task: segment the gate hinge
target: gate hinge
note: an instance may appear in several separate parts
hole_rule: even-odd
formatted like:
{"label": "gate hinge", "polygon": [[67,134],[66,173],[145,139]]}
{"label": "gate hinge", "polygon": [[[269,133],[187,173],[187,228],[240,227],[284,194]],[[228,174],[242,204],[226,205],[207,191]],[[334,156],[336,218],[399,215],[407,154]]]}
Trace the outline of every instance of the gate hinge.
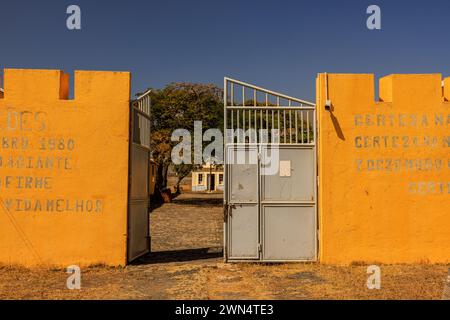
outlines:
{"label": "gate hinge", "polygon": [[228,218],[229,210],[229,206],[226,202],[226,204],[224,204],[223,209],[223,221],[226,222],[227,222]]}
{"label": "gate hinge", "polygon": [[262,247],[261,243],[258,243],[257,248],[258,252],[261,253],[262,251]]}
{"label": "gate hinge", "polygon": [[223,207],[223,216],[224,222],[227,222],[228,218],[228,216],[232,216],[232,209],[234,209],[237,207],[233,204],[226,203]]}

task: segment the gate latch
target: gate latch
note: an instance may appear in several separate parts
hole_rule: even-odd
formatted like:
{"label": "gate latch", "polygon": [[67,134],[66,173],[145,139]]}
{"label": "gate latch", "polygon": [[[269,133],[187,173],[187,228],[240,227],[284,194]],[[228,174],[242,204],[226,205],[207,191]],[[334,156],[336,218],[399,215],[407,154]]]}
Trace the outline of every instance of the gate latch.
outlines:
{"label": "gate latch", "polygon": [[230,209],[235,209],[236,207],[236,206],[232,204],[227,203],[225,204],[224,205],[224,211],[223,213],[224,217],[223,217],[225,222],[227,221],[228,217],[228,216],[232,216],[232,210]]}

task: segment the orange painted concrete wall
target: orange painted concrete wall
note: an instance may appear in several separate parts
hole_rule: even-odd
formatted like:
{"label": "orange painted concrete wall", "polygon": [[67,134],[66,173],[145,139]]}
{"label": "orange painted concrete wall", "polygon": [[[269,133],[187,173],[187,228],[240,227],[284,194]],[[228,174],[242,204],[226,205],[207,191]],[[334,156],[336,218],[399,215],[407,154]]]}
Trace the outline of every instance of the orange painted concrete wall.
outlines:
{"label": "orange painted concrete wall", "polygon": [[[320,259],[323,263],[336,264],[349,264],[353,262],[398,263],[415,263],[419,262],[450,263],[450,102],[450,78],[445,79],[445,88],[441,83],[441,74],[415,75],[392,75],[380,79],[380,102],[375,102],[374,76],[370,74],[319,74],[317,81],[317,102],[319,125],[319,176]],[[327,91],[332,104],[331,112],[325,110]]]}
{"label": "orange painted concrete wall", "polygon": [[72,264],[85,265],[102,263],[110,265],[124,265],[126,261],[129,118],[130,74],[126,72],[104,72],[76,71],[74,80],[75,92],[73,100],[68,100],[69,90],[69,76],[60,71],[52,70],[30,70],[6,69],[4,75],[5,92],[0,105],[0,264],[19,264],[27,266],[46,265],[68,266]]}

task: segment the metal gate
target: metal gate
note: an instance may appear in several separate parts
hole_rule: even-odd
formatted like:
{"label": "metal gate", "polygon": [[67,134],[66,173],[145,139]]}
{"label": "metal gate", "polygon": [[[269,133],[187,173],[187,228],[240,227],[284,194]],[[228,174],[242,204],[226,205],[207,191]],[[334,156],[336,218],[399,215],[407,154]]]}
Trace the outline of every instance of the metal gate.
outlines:
{"label": "metal gate", "polygon": [[315,261],[317,257],[317,178],[316,155],[316,113],[315,104],[258,87],[236,80],[224,78],[225,175],[224,240],[225,261],[256,261],[273,262],[296,261]]}
{"label": "metal gate", "polygon": [[149,252],[150,248],[149,211],[150,205],[150,183],[149,179],[150,161],[150,107],[151,103],[150,96],[150,91],[148,91],[130,103],[131,120],[131,127],[130,160],[128,218],[128,231],[127,258],[129,262]]}

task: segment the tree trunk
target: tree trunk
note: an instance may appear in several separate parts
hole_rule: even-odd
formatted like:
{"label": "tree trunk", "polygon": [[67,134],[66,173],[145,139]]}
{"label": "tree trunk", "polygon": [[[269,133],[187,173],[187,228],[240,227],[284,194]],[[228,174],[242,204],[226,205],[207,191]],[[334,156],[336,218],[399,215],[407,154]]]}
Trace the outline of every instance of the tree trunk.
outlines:
{"label": "tree trunk", "polygon": [[176,193],[177,195],[181,193],[180,186],[181,181],[179,178],[176,185]]}
{"label": "tree trunk", "polygon": [[168,182],[168,171],[170,163],[164,163],[163,170],[163,187],[164,189],[167,188]]}
{"label": "tree trunk", "polygon": [[180,185],[184,178],[188,176],[189,175],[184,175],[182,176],[178,176],[176,187],[176,192],[177,194],[181,193],[180,190]]}
{"label": "tree trunk", "polygon": [[155,184],[158,191],[161,191],[164,187],[164,168],[163,164],[158,164],[157,169],[157,175]]}
{"label": "tree trunk", "polygon": [[180,185],[182,181],[185,177],[186,176],[178,176],[176,187],[176,193],[179,194],[181,193],[180,186]]}

